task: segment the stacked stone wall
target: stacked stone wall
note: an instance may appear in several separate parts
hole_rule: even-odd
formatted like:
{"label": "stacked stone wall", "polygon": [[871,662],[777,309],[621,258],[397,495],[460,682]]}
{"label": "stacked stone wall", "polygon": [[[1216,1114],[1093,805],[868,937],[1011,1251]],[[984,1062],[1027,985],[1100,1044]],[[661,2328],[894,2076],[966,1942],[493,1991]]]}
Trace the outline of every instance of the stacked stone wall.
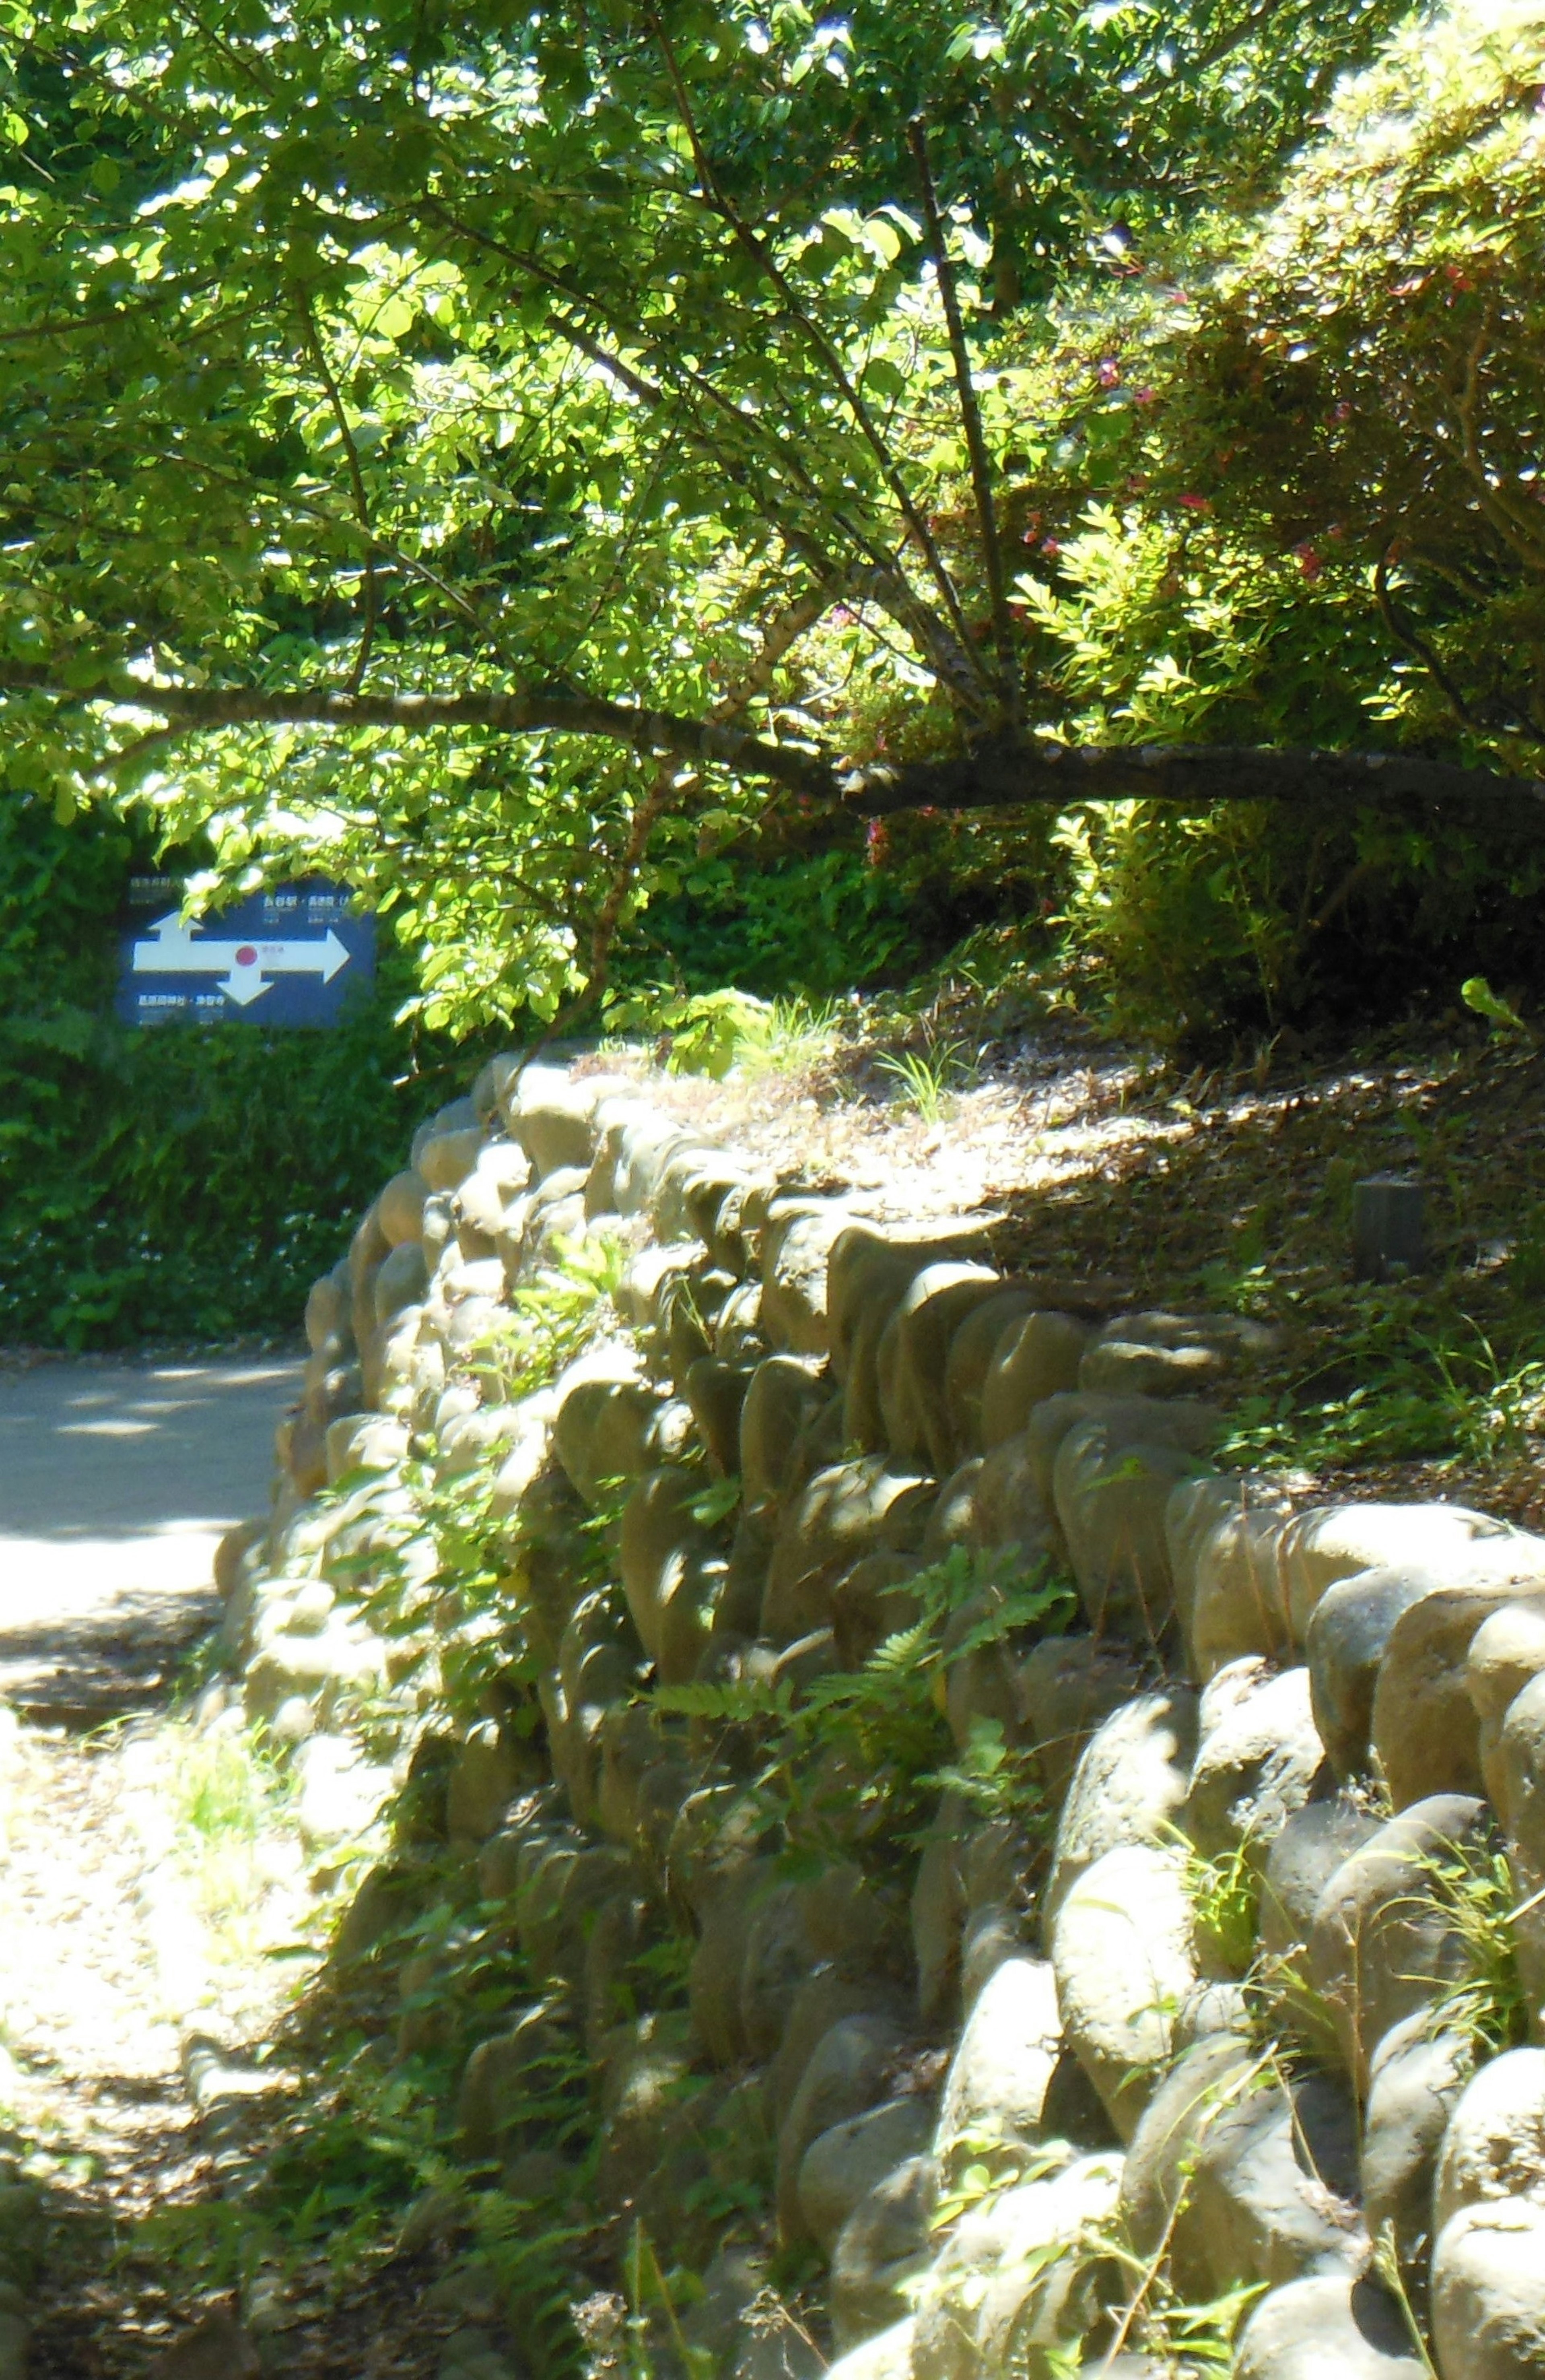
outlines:
{"label": "stacked stone wall", "polygon": [[[1132,1311],[1113,1281],[998,1263],[991,1221],[877,1221],[858,1194],[807,1196],[681,1126],[633,1083],[501,1059],[419,1135],[308,1304],[305,1402],[281,1425],[274,1512],[226,1548],[224,1642],[250,1716],[295,1749],[302,1817],[322,1852],[395,1794],[397,1842],[346,1920],[339,1958],[367,1957],[412,1891],[414,1840],[460,1846],[535,1979],[532,2005],[468,2047],[455,2111],[461,2143],[546,2221],[574,2176],[530,2118],[532,2074],[565,2042],[593,2073],[592,2204],[620,2242],[637,2227],[704,2281],[685,2323],[708,2366],[754,2380],[840,2358],[845,2380],[973,2380],[992,2373],[1183,2373],[1242,2302],[1233,2367],[1248,2380],[1396,2380],[1431,2357],[1442,2380],[1545,2374],[1545,1541],[1458,1506],[1313,1502],[1275,1480],[1213,1465],[1233,1401],[1273,1371],[1272,1333],[1231,1315]],[[845,1745],[794,1719],[936,1608],[948,1588],[933,1682],[959,1767],[904,1840]],[[449,1692],[469,1613],[413,1525],[429,1482],[489,1477],[502,1626],[474,1710]],[[491,1348],[561,1257],[628,1250],[604,1325],[556,1378],[513,1397]],[[815,2271],[829,2338],[766,2320],[768,2256]],[[391,1548],[402,1632],[372,1624],[372,1555]],[[438,1973],[421,1955],[403,1974],[403,2042],[411,2042]],[[676,1943],[688,1983],[650,2004],[648,1949]],[[769,1803],[781,1729],[804,1765]]]}

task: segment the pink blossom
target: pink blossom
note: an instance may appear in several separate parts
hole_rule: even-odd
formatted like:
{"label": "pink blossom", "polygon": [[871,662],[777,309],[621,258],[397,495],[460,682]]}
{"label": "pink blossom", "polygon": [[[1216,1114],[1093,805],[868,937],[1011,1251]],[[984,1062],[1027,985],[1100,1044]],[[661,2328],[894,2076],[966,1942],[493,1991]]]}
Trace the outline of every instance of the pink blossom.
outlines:
{"label": "pink blossom", "polygon": [[1056,558],[1062,550],[1060,541],[1055,538],[1048,536],[1042,542],[1042,552],[1049,558]]}
{"label": "pink blossom", "polygon": [[853,624],[856,616],[849,607],[844,604],[839,604],[833,607],[831,617],[834,625],[844,627]]}
{"label": "pink blossom", "polygon": [[1202,515],[1212,513],[1212,501],[1198,493],[1192,492],[1184,492],[1178,496],[1178,503],[1182,508]]}
{"label": "pink blossom", "polygon": [[1321,575],[1322,567],[1322,559],[1312,545],[1306,540],[1296,546],[1293,550],[1302,575],[1306,580],[1313,581]]}
{"label": "pink blossom", "polygon": [[1100,387],[1106,389],[1113,388],[1119,384],[1121,375],[1119,362],[1116,358],[1108,357],[1102,359],[1098,367],[1097,376]]}
{"label": "pink blossom", "polygon": [[1133,393],[1133,403],[1140,407],[1151,406],[1157,401],[1157,391],[1150,385],[1144,385]]}
{"label": "pink blossom", "polygon": [[873,868],[882,865],[888,846],[888,831],[884,820],[871,819],[867,823],[865,832],[866,865]]}

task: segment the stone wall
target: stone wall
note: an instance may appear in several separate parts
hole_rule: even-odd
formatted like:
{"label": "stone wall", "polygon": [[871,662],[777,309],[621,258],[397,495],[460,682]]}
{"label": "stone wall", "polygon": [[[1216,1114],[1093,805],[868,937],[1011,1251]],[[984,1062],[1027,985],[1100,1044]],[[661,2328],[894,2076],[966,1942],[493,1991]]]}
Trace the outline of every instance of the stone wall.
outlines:
{"label": "stone wall", "polygon": [[[396,1851],[368,1879],[343,1929],[341,1963],[390,1941],[425,1843],[475,1860],[485,1901],[530,1962],[533,2003],[468,2046],[456,2107],[461,2141],[545,2222],[578,2186],[572,2155],[534,2116],[533,2075],[566,2043],[593,2074],[586,2189],[619,2244],[641,2221],[662,2261],[703,2277],[682,2323],[706,2368],[766,2380],[840,2357],[844,2380],[973,2380],[991,2372],[1183,2373],[1246,2301],[1233,2364],[1249,2380],[1369,2380],[1423,2371],[1420,2326],[1442,2380],[1505,2380],[1545,2362],[1545,1542],[1457,1506],[1309,1505],[1270,1480],[1211,1466],[1232,1398],[1273,1360],[1271,1335],[1232,1317],[1123,1311],[1117,1284],[998,1269],[991,1227],[969,1217],[911,1232],[866,1217],[862,1197],[790,1192],[682,1128],[632,1084],[500,1060],[425,1129],[308,1303],[306,1401],[281,1427],[274,1513],[227,1546],[225,1642],[248,1712],[296,1749],[302,1819],[322,1850],[395,1794]],[[843,1735],[799,1720],[904,1630],[932,1647],[931,1689],[954,1746],[918,1831]],[[490,1347],[553,1274],[554,1252],[621,1241],[632,1251],[601,1329],[552,1382],[513,1396]],[[500,1554],[491,1595],[449,1587],[420,1520],[435,1488],[488,1476]],[[457,1998],[453,1956],[420,1955],[403,1975],[404,2043]],[[816,2328],[768,2313],[767,2259],[816,2276]],[[379,1624],[386,1551],[398,1627]]]}

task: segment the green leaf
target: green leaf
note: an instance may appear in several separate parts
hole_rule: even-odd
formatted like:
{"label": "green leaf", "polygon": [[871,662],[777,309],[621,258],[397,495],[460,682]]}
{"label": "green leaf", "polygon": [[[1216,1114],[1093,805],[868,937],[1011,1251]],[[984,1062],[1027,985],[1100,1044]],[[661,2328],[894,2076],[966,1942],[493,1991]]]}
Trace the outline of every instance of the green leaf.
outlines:
{"label": "green leaf", "polygon": [[1479,976],[1466,979],[1461,986],[1461,997],[1467,1007],[1504,1031],[1532,1041],[1536,1037],[1533,1030],[1508,1002],[1493,992],[1486,979]]}

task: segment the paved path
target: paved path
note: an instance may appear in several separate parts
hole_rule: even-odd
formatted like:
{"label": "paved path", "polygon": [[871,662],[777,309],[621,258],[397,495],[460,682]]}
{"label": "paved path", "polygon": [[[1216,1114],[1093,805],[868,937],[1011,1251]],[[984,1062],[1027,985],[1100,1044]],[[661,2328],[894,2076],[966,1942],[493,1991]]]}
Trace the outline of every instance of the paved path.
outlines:
{"label": "paved path", "polygon": [[183,1649],[215,1616],[211,1564],[220,1536],[231,1524],[262,1512],[268,1500],[274,1423],[298,1389],[299,1366],[280,1359],[232,1363],[58,1363],[0,1376],[0,1702],[81,1724],[145,1704]]}

